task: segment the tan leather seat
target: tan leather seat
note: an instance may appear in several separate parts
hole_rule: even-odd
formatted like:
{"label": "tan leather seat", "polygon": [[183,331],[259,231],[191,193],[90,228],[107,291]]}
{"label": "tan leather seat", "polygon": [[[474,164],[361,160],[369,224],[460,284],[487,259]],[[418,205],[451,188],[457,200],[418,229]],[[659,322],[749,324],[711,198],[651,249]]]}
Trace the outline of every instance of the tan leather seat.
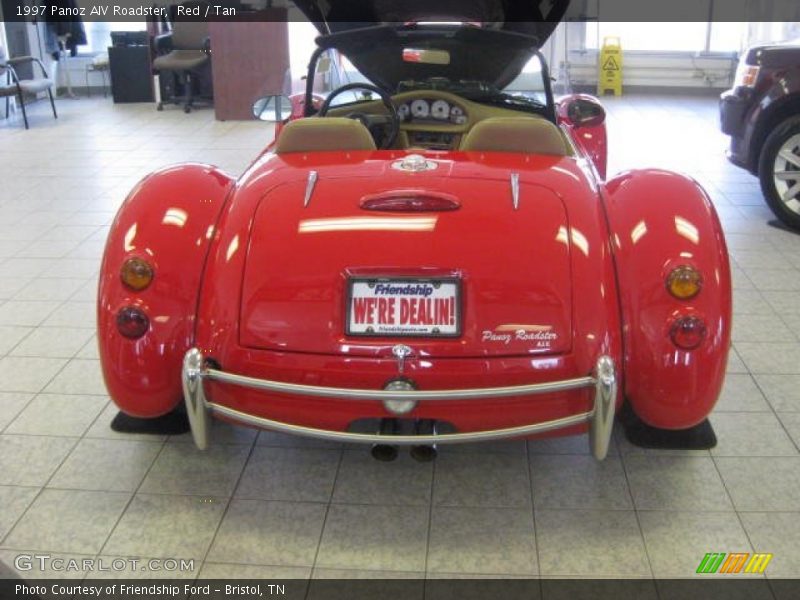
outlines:
{"label": "tan leather seat", "polygon": [[519,117],[491,117],[477,123],[468,133],[462,143],[461,149],[465,151],[508,152],[565,156],[568,152],[562,133],[554,124],[543,118]]}
{"label": "tan leather seat", "polygon": [[279,154],[322,151],[375,151],[376,147],[374,140],[366,127],[361,123],[353,119],[332,117],[317,118],[311,117],[289,122],[282,130],[276,143],[275,153]]}

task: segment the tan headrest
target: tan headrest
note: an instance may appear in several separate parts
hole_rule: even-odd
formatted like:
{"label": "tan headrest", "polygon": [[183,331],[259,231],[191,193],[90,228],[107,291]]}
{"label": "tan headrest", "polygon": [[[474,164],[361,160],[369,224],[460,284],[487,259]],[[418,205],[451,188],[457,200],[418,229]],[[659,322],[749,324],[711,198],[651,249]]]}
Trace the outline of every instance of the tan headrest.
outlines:
{"label": "tan headrest", "polygon": [[559,128],[549,121],[543,118],[519,117],[492,117],[478,122],[465,137],[461,149],[465,151],[510,152],[563,156],[567,154],[566,144]]}
{"label": "tan headrest", "polygon": [[311,117],[289,122],[280,133],[276,144],[275,153],[280,154],[319,151],[330,151],[339,150],[343,151],[376,150],[376,145],[367,128],[361,123],[353,119],[332,117],[317,118]]}

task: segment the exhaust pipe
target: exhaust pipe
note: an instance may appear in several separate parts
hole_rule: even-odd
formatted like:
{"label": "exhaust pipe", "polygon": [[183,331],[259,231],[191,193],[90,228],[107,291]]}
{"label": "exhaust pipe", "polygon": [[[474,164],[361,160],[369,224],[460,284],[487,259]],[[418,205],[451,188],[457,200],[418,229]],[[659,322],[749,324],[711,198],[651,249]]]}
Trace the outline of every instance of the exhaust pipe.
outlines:
{"label": "exhaust pipe", "polygon": [[[419,462],[432,462],[438,456],[438,452],[436,444],[430,445],[421,445],[413,446],[410,450],[410,456],[415,460]],[[434,420],[418,420],[415,424],[415,435],[436,435],[436,425]]]}
{"label": "exhaust pipe", "polygon": [[[379,461],[386,462],[394,461],[398,455],[398,451],[397,446],[385,444],[374,444],[370,452],[373,458]],[[397,434],[398,425],[396,419],[385,419],[381,420],[378,432],[381,435],[391,436]]]}

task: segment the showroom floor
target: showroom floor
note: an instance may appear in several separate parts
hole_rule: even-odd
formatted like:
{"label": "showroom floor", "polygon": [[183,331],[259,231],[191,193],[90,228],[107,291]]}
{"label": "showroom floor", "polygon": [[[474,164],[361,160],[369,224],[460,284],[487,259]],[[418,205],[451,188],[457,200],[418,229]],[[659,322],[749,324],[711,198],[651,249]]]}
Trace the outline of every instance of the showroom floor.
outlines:
{"label": "showroom floor", "polygon": [[732,255],[735,291],[734,344],[725,391],[711,419],[720,442],[711,452],[641,451],[616,434],[611,454],[602,464],[591,459],[584,438],[444,448],[435,464],[416,464],[404,451],[395,463],[375,463],[366,451],[224,426],[216,427],[212,449],[200,454],[187,437],[116,435],[108,426],[115,413],[102,384],[94,336],[95,281],[107,229],[117,207],[138,177],[159,165],[186,160],[209,161],[238,174],[271,136],[271,126],[256,122],[215,122],[211,110],[156,112],[151,105],[115,105],[103,98],[58,101],[60,118],[55,122],[43,102],[31,109],[31,130],[23,130],[20,117],[0,123],[0,465],[0,560],[12,567],[16,555],[42,551],[54,556],[192,558],[196,569],[182,573],[123,572],[126,576],[281,577],[440,576],[444,575],[648,577],[691,576],[707,552],[770,552],[767,577],[800,577],[800,243],[800,236],[773,226],[754,177],[726,163],[714,97],[629,96],[608,100],[612,172],[629,167],[654,166],[688,171],[706,185],[722,218]]}

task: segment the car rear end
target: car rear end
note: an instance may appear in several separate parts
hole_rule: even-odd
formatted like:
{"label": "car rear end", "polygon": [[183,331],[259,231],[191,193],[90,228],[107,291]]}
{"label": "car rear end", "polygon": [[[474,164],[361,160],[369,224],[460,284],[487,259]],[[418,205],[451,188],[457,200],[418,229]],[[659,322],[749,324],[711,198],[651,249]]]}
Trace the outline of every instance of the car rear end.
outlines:
{"label": "car rear end", "polygon": [[739,62],[732,88],[723,93],[720,98],[720,125],[723,133],[731,137],[728,159],[732,162],[755,173],[756,166],[751,152],[750,143],[753,133],[754,122],[750,116],[765,92],[765,82],[769,81],[768,68],[763,67],[760,59],[765,47],[753,47],[743,54]]}
{"label": "car rear end", "polygon": [[291,165],[276,157],[268,190],[256,183],[243,185],[219,226],[220,235],[209,261],[199,307],[196,348],[185,356],[184,383],[196,441],[204,446],[209,415],[263,428],[343,441],[405,445],[489,440],[551,432],[570,433],[591,429],[598,459],[605,455],[621,376],[619,309],[605,219],[594,189],[573,159],[544,157],[437,155],[431,174],[403,174],[402,159],[378,161],[352,154],[346,159],[319,155],[317,164]]}
{"label": "car rear end", "polygon": [[722,132],[732,137],[728,156],[733,163],[747,169],[754,174],[758,174],[760,154],[766,138],[784,119],[796,115],[800,102],[800,43],[796,41],[769,45],[754,46],[744,53],[738,66],[733,87],[720,96],[720,118]]}

